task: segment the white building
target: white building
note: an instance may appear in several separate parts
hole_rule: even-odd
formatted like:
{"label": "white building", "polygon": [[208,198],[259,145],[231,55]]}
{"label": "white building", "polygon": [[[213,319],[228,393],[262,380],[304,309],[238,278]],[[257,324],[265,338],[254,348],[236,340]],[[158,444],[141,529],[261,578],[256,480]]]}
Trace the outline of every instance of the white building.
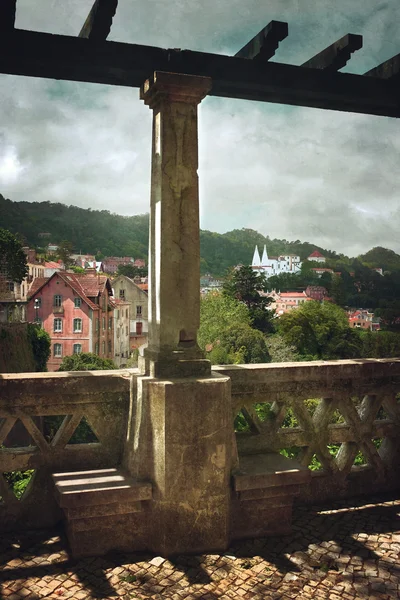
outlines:
{"label": "white building", "polygon": [[281,255],[277,257],[269,257],[267,251],[265,244],[263,253],[261,258],[257,245],[255,249],[252,263],[252,267],[256,272],[264,274],[266,278],[283,273],[292,273],[290,274],[298,273],[301,269],[302,264],[298,255],[289,254]]}

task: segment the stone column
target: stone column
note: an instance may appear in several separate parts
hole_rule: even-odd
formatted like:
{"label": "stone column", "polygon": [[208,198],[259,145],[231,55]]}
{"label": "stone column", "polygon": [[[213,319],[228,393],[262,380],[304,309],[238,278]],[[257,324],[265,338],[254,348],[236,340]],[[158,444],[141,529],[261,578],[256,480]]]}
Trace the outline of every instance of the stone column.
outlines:
{"label": "stone column", "polygon": [[139,480],[152,481],[153,496],[148,508],[147,522],[149,533],[147,548],[164,556],[226,548],[229,542],[229,534],[233,424],[229,378],[211,374],[210,363],[203,358],[197,343],[200,307],[199,262],[199,233],[197,105],[211,88],[210,78],[156,72],[153,79],[145,83],[140,95],[154,112],[153,127],[149,278],[150,285],[149,312],[149,346],[144,358],[144,375],[132,381],[131,407],[123,462],[128,471]]}
{"label": "stone column", "polygon": [[210,372],[209,362],[205,361],[197,343],[197,331],[199,327],[200,299],[200,251],[199,228],[197,106],[211,88],[211,78],[160,72],[155,72],[153,78],[145,82],[141,90],[141,97],[153,111],[152,165],[150,223],[149,282],[149,344],[145,354],[145,371],[152,376],[169,376],[204,375]]}

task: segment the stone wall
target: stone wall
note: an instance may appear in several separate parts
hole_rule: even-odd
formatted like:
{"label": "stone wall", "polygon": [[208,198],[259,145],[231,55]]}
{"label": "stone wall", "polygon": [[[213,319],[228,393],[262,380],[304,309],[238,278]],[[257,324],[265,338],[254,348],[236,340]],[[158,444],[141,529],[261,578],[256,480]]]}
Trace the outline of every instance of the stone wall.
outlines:
{"label": "stone wall", "polygon": [[400,359],[373,359],[254,365],[215,366],[214,371],[231,378],[233,417],[240,415],[247,431],[235,432],[239,457],[288,450],[289,456],[295,456],[302,465],[314,467],[310,483],[301,487],[298,502],[311,503],[359,494],[366,494],[399,487],[400,453],[399,443],[400,411]]}
{"label": "stone wall", "polygon": [[[207,530],[220,532],[220,540],[249,535],[244,521],[252,522],[254,536],[270,530],[257,527],[267,517],[273,524],[285,520],[288,529],[290,524],[291,498],[297,496],[297,502],[306,503],[397,488],[400,472],[399,423],[400,360],[387,359],[258,365],[235,365],[215,367],[211,378],[172,379],[163,383],[141,376],[137,370],[60,373],[0,374],[0,530],[53,525],[63,517],[54,499],[50,473],[114,467],[124,464],[130,474],[153,485],[153,498],[135,518],[135,527],[140,538],[140,548],[169,553],[182,550],[178,543],[186,537],[180,534],[173,541],[174,523],[186,523],[180,512],[198,522],[197,513],[209,519]],[[21,498],[17,499],[7,483],[8,473],[33,469],[34,476]],[[13,427],[26,428],[31,440],[30,445],[21,448],[9,443]],[[74,444],[74,434],[83,418],[94,437]],[[224,516],[207,505],[213,493],[228,500]],[[160,520],[166,509],[175,516],[162,542],[156,538],[168,519]],[[232,403],[232,417],[225,418],[223,395]],[[255,463],[262,466],[253,479],[244,472]],[[234,422],[239,413],[243,431],[234,432]],[[200,544],[202,549],[207,548],[208,533]],[[278,454],[287,448],[290,461]],[[194,547],[189,535],[184,549]],[[308,473],[309,464],[321,467]],[[209,391],[221,387],[215,398]],[[219,527],[213,527],[213,519],[218,516]],[[225,546],[223,541],[214,542],[214,546]],[[44,426],[49,418],[54,427]]]}
{"label": "stone wall", "polygon": [[[63,517],[54,499],[54,491],[51,481],[51,473],[116,466],[121,462],[129,401],[131,374],[119,371],[96,371],[73,373],[40,373],[0,375],[0,531],[23,527],[42,527],[52,525]],[[35,471],[32,478],[22,497],[18,499],[10,488],[4,475],[16,471]],[[16,427],[27,431],[31,439],[31,445],[23,447],[14,447],[12,434]],[[74,434],[84,419],[84,431],[90,433],[82,443],[75,443]]]}

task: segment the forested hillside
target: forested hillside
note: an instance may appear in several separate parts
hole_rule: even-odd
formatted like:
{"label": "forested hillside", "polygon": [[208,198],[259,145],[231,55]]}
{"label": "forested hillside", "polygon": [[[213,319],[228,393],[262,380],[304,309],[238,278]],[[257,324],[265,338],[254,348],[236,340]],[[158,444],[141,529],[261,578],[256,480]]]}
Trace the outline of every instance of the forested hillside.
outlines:
{"label": "forested hillside", "polygon": [[[0,222],[2,227],[20,236],[23,242],[32,247],[40,247],[47,242],[58,243],[66,239],[72,243],[74,251],[107,256],[132,256],[136,258],[146,258],[148,250],[148,214],[127,217],[114,214],[110,212],[79,208],[75,206],[48,202],[14,202],[4,198],[0,193]],[[255,245],[258,244],[260,249],[266,244],[270,256],[286,253],[300,254],[301,259],[305,259],[313,250],[318,249],[327,257],[336,258],[335,253],[308,242],[289,242],[285,240],[271,239],[251,229],[241,229],[222,234],[201,230],[201,273],[210,273],[216,276],[225,274],[226,269],[239,263],[248,264],[252,259]],[[39,237],[40,233],[51,233],[49,238]]]}

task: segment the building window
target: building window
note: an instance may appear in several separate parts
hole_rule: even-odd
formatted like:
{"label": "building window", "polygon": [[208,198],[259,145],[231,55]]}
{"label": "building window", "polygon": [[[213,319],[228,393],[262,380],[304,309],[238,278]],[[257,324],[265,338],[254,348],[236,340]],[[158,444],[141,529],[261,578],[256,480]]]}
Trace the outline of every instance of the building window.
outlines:
{"label": "building window", "polygon": [[108,327],[110,331],[112,328],[112,322],[113,320],[111,316],[108,320]]}
{"label": "building window", "polygon": [[81,306],[81,298],[79,297],[75,297],[74,300],[74,307],[76,308],[80,308]]}
{"label": "building window", "polygon": [[126,314],[125,315],[127,319],[128,317],[128,309],[126,309]]}
{"label": "building window", "polygon": [[128,327],[128,326],[125,327],[126,333],[127,336],[129,332]]}
{"label": "building window", "polygon": [[59,343],[55,343],[53,347],[53,351],[54,357],[58,357],[56,358],[62,357],[62,345]]}
{"label": "building window", "polygon": [[54,321],[54,332],[62,332],[62,319],[60,318],[55,318]]}
{"label": "building window", "polygon": [[120,317],[120,312],[118,308],[117,313],[117,319],[121,318]]}
{"label": "building window", "polygon": [[96,321],[96,331],[99,331],[99,327],[100,321],[99,323],[99,318],[97,318]]}
{"label": "building window", "polygon": [[14,292],[14,282],[8,281],[7,283],[7,287],[8,291],[13,292]]}
{"label": "building window", "polygon": [[53,306],[56,307],[61,307],[62,305],[62,296],[60,295],[54,295],[53,302]]}
{"label": "building window", "polygon": [[111,340],[108,340],[108,353],[111,353],[112,351],[112,344]]}
{"label": "building window", "polygon": [[136,325],[136,333],[137,335],[141,335],[142,333],[142,322],[137,322]]}
{"label": "building window", "polygon": [[120,289],[119,294],[119,298],[123,300],[125,300],[125,289]]}
{"label": "building window", "polygon": [[102,353],[104,356],[105,352],[105,342],[103,339],[102,344]]}
{"label": "building window", "polygon": [[142,315],[142,307],[141,305],[137,305],[136,308],[136,314],[137,316]]}
{"label": "building window", "polygon": [[73,321],[73,329],[74,333],[78,332],[82,332],[82,319],[78,318],[75,318]]}
{"label": "building window", "polygon": [[82,345],[80,344],[74,344],[73,347],[73,354],[80,354],[82,351]]}
{"label": "building window", "polygon": [[95,354],[99,354],[99,342],[96,342],[95,345]]}
{"label": "building window", "polygon": [[102,320],[102,326],[103,332],[106,328],[106,319],[103,315]]}

